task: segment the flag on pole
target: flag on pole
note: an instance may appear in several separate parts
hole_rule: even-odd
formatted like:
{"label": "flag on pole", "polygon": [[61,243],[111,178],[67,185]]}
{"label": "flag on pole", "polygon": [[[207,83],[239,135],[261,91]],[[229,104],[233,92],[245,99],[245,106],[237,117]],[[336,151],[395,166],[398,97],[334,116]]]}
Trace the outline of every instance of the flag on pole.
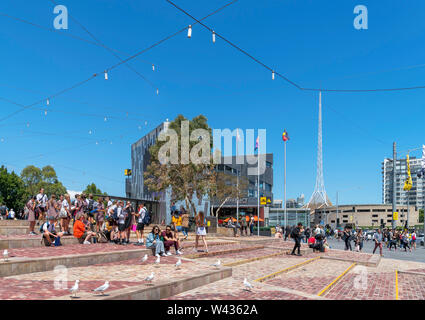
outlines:
{"label": "flag on pole", "polygon": [[259,146],[259,136],[257,136],[255,147],[255,150],[258,150]]}
{"label": "flag on pole", "polygon": [[287,132],[286,133],[286,129],[285,129],[282,135],[282,138],[284,142],[288,141],[289,140],[289,136]]}

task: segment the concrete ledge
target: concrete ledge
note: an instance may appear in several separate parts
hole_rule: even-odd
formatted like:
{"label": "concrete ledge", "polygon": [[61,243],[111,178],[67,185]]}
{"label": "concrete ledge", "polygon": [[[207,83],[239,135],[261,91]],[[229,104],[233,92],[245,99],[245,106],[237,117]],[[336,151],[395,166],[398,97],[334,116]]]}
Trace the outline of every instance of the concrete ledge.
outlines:
{"label": "concrete ledge", "polygon": [[[33,236],[30,238],[16,238],[0,239],[0,250],[4,249],[31,248],[44,246],[41,243],[41,235],[37,235],[39,236]],[[61,243],[64,245],[75,244],[79,243],[77,239],[71,236],[61,237]]]}
{"label": "concrete ledge", "polygon": [[28,226],[29,228],[29,221],[25,220],[0,220],[0,226]]}
{"label": "concrete ledge", "polygon": [[0,226],[0,235],[4,236],[17,235],[21,235],[28,234],[29,232],[29,227],[27,226]]}
{"label": "concrete ledge", "polygon": [[150,254],[152,250],[146,249],[138,249],[132,250],[106,252],[85,254],[79,255],[56,256],[39,258],[12,258],[7,262],[0,261],[0,277],[4,277],[37,272],[42,272],[52,270],[59,265],[63,265],[69,268],[76,267],[87,266],[97,264],[114,262],[135,259],[141,257],[145,254]]}
{"label": "concrete ledge", "polygon": [[[191,290],[232,276],[232,268],[220,268],[222,269],[200,273],[201,274],[189,278],[172,281],[161,281],[150,286],[146,285],[136,286],[118,290],[107,292],[107,296],[95,295],[91,292],[83,292],[77,293],[81,300],[156,300],[165,299],[183,292]],[[61,296],[63,297],[48,299],[51,300],[72,300],[71,296]]]}
{"label": "concrete ledge", "polygon": [[321,259],[335,260],[340,261],[355,263],[358,265],[362,265],[370,267],[377,267],[380,261],[380,257],[377,259],[372,259],[373,257],[367,261],[357,261],[359,260],[341,258],[337,257],[321,256]]}
{"label": "concrete ledge", "polygon": [[412,275],[419,276],[425,276],[425,273],[410,271],[404,271],[398,270],[399,275],[400,273]]}

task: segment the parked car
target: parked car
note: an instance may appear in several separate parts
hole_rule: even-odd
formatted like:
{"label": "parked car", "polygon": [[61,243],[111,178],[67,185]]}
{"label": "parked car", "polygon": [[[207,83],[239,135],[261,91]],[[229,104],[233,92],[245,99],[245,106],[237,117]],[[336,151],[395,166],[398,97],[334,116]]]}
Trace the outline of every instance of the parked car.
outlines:
{"label": "parked car", "polygon": [[422,232],[421,234],[417,234],[417,238],[416,242],[422,246],[424,246],[424,235]]}

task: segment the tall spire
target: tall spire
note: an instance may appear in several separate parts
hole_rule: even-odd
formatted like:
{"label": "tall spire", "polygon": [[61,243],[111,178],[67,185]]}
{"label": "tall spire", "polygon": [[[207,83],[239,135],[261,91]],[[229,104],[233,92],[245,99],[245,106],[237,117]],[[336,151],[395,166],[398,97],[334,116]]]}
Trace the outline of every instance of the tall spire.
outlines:
{"label": "tall spire", "polygon": [[331,206],[332,204],[327,196],[324,185],[323,167],[322,148],[322,113],[321,92],[319,92],[319,100],[318,135],[317,160],[317,166],[316,183],[314,191],[307,205],[305,206],[312,210],[326,206]]}

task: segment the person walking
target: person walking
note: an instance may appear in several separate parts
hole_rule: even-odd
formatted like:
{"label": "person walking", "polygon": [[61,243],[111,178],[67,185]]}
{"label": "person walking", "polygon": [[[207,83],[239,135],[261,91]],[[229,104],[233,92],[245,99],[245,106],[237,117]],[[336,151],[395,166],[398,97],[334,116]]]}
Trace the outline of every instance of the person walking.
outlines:
{"label": "person walking", "polygon": [[180,209],[182,221],[182,232],[184,236],[183,240],[187,240],[188,236],[189,226],[189,215],[187,211],[185,210],[183,206],[181,206],[181,211]]}
{"label": "person walking", "polygon": [[344,240],[345,244],[345,250],[349,250],[352,251],[351,242],[351,230],[346,227],[345,227],[343,232],[342,239]]}
{"label": "person walking", "polygon": [[299,256],[301,256],[300,247],[301,249],[301,241],[302,235],[304,231],[302,223],[298,223],[297,227],[294,228],[291,234],[291,237],[294,239],[295,243],[294,247],[292,251],[291,255],[295,255],[295,253],[296,249],[298,253],[296,254]]}
{"label": "person walking", "polygon": [[381,229],[378,229],[376,233],[374,234],[373,239],[374,237],[375,246],[373,251],[373,255],[378,247],[379,247],[381,257],[382,255],[383,257],[382,250],[382,245],[383,237]]}
{"label": "person walking", "polygon": [[394,249],[396,252],[397,248],[397,237],[398,239],[397,232],[393,229],[392,229],[389,234],[390,238],[389,246],[389,250],[390,252],[393,246],[394,246]]}
{"label": "person walking", "polygon": [[253,236],[254,231],[253,231],[254,229],[254,225],[255,223],[253,215],[251,213],[249,223],[250,232],[250,236]]}
{"label": "person walking", "polygon": [[355,242],[356,250],[357,252],[361,252],[363,247],[363,233],[362,229],[359,229],[355,237]]}
{"label": "person walking", "polygon": [[197,215],[195,220],[196,224],[196,233],[195,244],[195,248],[199,253],[198,248],[198,244],[199,238],[200,236],[204,244],[205,250],[208,254],[208,249],[206,239],[205,240],[206,234],[206,230],[205,228],[206,224],[206,220],[203,211],[199,211],[198,215]]}

